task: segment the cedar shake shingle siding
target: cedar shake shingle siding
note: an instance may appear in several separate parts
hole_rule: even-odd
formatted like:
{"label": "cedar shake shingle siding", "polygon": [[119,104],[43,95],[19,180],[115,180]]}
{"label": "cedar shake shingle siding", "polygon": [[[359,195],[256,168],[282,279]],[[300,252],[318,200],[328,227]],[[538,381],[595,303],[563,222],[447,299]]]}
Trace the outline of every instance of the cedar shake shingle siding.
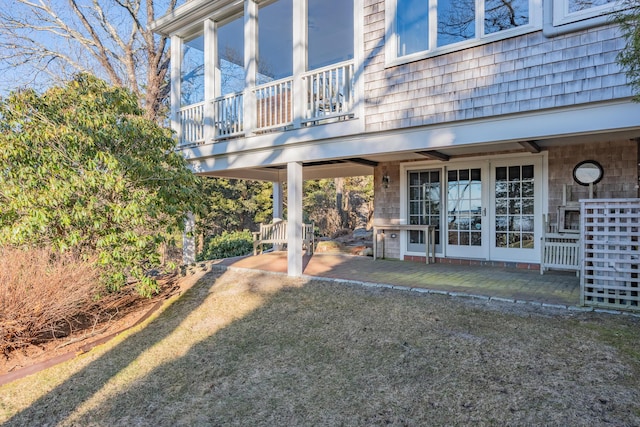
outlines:
{"label": "cedar shake shingle siding", "polygon": [[384,0],[367,0],[365,4],[364,22],[365,90],[366,131],[375,131],[481,118],[630,97],[632,93],[625,76],[616,61],[617,54],[626,43],[615,26],[603,26],[549,38],[539,31],[397,66],[385,68],[384,47],[385,25]]}

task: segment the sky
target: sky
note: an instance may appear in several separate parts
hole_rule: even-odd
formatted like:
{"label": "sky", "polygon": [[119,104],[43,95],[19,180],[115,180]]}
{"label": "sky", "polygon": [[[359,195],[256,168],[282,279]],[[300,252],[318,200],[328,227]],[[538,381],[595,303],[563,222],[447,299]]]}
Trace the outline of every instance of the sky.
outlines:
{"label": "sky", "polygon": [[[311,69],[349,58],[349,51],[341,48],[349,38],[344,31],[352,31],[352,12],[344,10],[346,5],[351,3],[342,0],[308,0],[311,17],[309,24],[309,44],[313,53],[309,60]],[[283,26],[291,25],[291,5],[293,0],[281,0],[273,4],[260,8],[266,17],[262,33],[267,35],[260,40],[260,52],[266,67],[275,78],[280,78],[291,74],[292,53],[290,32],[283,31]],[[0,29],[0,96],[5,96],[10,90],[27,85],[34,85],[38,88],[46,87],[51,78],[45,73],[36,73],[33,66],[29,64],[17,67],[10,64],[3,56],[12,52],[5,45],[11,41]],[[29,34],[39,42],[54,47],[62,52],[87,57],[86,50],[80,49],[77,43],[56,41],[49,34],[33,32]],[[121,31],[131,27],[130,20],[110,1],[101,0],[101,4],[105,4],[105,12],[109,17],[109,23]],[[0,0],[0,4],[7,2],[11,3],[10,14],[22,17],[30,22],[36,22],[34,13],[28,10],[21,2],[26,0]],[[44,0],[68,22],[72,19],[67,0]],[[57,75],[64,74],[60,61],[51,61],[48,65],[48,69]],[[93,0],[78,0],[85,12]],[[242,52],[242,45],[238,42],[230,42],[232,48]],[[158,5],[169,0],[156,0]],[[327,31],[327,26],[331,26],[331,31]]]}
{"label": "sky", "polygon": [[[31,62],[17,67],[7,59],[7,55],[11,55],[16,50],[7,46],[16,43],[6,33],[7,26],[0,19],[0,96],[5,96],[9,91],[19,87],[34,86],[39,89],[46,87],[52,79],[45,73],[38,73]],[[27,35],[40,43],[70,56],[83,58],[83,60],[88,61],[87,50],[81,48],[77,42],[69,41],[54,37],[49,33],[41,31],[29,31]],[[33,0],[0,0],[0,16],[9,15],[35,25],[42,24],[36,12],[23,4]],[[131,20],[125,12],[111,0],[99,0],[100,5],[104,5],[104,12],[107,17],[107,21],[119,32],[128,35],[131,27]],[[51,7],[66,23],[72,22],[74,28],[80,29],[83,34],[88,34],[73,15],[67,0],[42,0],[46,5]],[[62,61],[55,60],[48,63],[48,69],[55,75],[65,74],[61,65]],[[89,16],[91,12],[90,8],[94,0],[76,0],[85,15]],[[154,0],[158,17],[165,13],[168,0]],[[138,16],[147,16],[144,7],[144,1],[142,1],[143,7]],[[99,27],[97,31],[101,32],[105,41],[104,32]],[[179,0],[178,5],[183,3],[187,0]],[[98,70],[97,66],[91,69]]]}

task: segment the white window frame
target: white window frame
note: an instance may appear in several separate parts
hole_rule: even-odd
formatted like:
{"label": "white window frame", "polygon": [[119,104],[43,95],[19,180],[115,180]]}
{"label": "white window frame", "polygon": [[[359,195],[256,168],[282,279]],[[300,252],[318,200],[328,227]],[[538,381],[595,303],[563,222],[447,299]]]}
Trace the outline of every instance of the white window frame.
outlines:
{"label": "white window frame", "polygon": [[[548,212],[549,177],[548,166],[548,152],[542,151],[541,153],[533,154],[514,153],[491,156],[480,155],[462,159],[453,159],[444,165],[438,161],[426,161],[406,162],[400,163],[400,224],[407,224],[409,219],[408,208],[408,172],[428,169],[432,170],[441,169],[441,180],[443,187],[443,211],[441,208],[441,244],[436,256],[443,257],[451,256],[447,251],[446,237],[442,227],[446,227],[446,172],[448,168],[455,169],[463,167],[480,165],[487,168],[488,176],[483,176],[488,187],[482,196],[487,199],[482,201],[488,210],[487,221],[487,239],[495,239],[495,214],[492,209],[495,199],[494,190],[490,188],[493,184],[493,176],[496,166],[512,165],[516,162],[526,163],[531,162],[535,163],[539,169],[536,176],[536,191],[539,196],[535,209],[536,226],[534,233],[537,243],[542,233],[542,212]],[[505,250],[496,250],[490,241],[483,242],[483,248],[487,250],[487,260],[495,261],[539,263],[540,257],[540,249],[525,253],[524,258],[516,253],[514,257],[504,256]],[[408,232],[404,231],[400,233],[400,260],[407,256],[424,256],[424,252],[413,252],[408,250],[407,245],[408,240],[407,236]]]}
{"label": "white window frame", "polygon": [[614,0],[605,5],[597,6],[577,12],[569,13],[569,5],[571,0],[553,0],[553,25],[558,26],[565,25],[580,21],[601,17],[608,14],[614,11],[618,2]]}
{"label": "white window frame", "polygon": [[[429,13],[429,49],[404,56],[397,55],[397,36],[395,28],[395,16],[398,2],[403,0],[385,0],[385,26],[388,37],[385,44],[385,66],[394,66],[473,47],[516,36],[537,31],[542,28],[542,0],[529,0],[529,24],[486,35],[484,33],[484,19],[476,19],[476,38],[462,41],[445,46],[437,47],[437,14]],[[485,0],[475,0],[477,14],[484,15],[484,6]],[[428,0],[430,10],[437,10],[437,0]]]}

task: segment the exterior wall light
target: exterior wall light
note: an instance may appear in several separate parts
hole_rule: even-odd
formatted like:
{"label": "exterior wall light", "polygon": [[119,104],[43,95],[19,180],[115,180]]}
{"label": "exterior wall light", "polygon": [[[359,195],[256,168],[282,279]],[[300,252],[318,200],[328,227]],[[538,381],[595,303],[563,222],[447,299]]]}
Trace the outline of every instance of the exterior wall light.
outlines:
{"label": "exterior wall light", "polygon": [[386,174],[382,176],[382,187],[386,189],[388,188],[390,181],[390,177]]}

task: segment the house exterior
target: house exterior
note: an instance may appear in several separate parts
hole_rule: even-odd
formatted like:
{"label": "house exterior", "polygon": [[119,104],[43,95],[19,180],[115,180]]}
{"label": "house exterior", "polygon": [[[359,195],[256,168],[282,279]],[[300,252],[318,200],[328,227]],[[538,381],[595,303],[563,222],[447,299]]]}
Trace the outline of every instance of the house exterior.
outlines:
{"label": "house exterior", "polygon": [[[640,105],[631,102],[632,92],[615,58],[625,43],[617,27],[609,21],[616,2],[603,0],[274,0],[192,0],[152,24],[155,31],[172,37],[171,118],[180,148],[198,175],[268,180],[274,182],[274,216],[282,215],[282,183],[286,182],[289,235],[289,275],[302,274],[302,183],[304,179],[373,174],[375,181],[374,222],[388,231],[395,225],[431,225],[435,230],[435,252],[440,262],[491,262],[536,269],[541,261],[540,239],[550,227],[570,232],[578,218],[577,200],[589,198],[639,198],[640,142]],[[400,229],[385,236],[385,256],[408,260],[425,260],[425,233],[421,229]]]}

